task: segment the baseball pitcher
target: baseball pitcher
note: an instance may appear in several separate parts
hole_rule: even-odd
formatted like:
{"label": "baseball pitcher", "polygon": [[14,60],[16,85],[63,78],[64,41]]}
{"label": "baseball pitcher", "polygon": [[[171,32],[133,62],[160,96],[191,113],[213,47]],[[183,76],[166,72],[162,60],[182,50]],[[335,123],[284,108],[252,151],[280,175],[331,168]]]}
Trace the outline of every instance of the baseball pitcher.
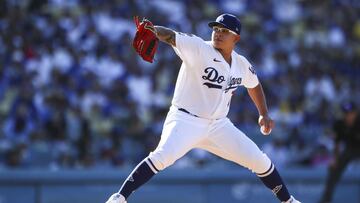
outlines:
{"label": "baseball pitcher", "polygon": [[135,18],[137,29],[133,45],[138,54],[146,61],[152,62],[156,51],[158,40],[166,43],[173,47],[174,51],[183,61],[178,75],[174,95],[163,128],[160,141],[156,149],[147,156],[143,161],[138,164],[125,181],[118,192],[110,197],[107,203],[124,203],[131,193],[144,184],[160,171],[171,165],[193,148],[200,148],[208,151],[222,158],[236,163],[247,168],[257,175],[267,188],[268,187],[281,202],[292,203],[300,203],[294,197],[290,195],[287,188],[271,160],[258,147],[255,143],[251,140],[227,118],[233,93],[239,86],[244,86],[258,110],[259,114],[258,122],[264,135],[268,135],[274,126],[274,122],[269,116],[266,102],[262,87],[254,69],[247,59],[234,51],[235,44],[240,40],[241,24],[238,18],[230,14],[221,14],[215,21],[208,24],[212,31],[211,41],[206,41],[194,35],[181,33],[161,26],[154,26],[150,21],[145,19],[139,23],[139,18]]}

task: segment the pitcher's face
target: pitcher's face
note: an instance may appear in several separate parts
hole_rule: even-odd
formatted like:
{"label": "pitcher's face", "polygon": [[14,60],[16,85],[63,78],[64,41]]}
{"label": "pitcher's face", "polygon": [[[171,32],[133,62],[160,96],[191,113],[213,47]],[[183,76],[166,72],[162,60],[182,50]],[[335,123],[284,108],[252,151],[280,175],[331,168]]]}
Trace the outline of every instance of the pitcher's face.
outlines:
{"label": "pitcher's face", "polygon": [[226,28],[218,26],[214,26],[213,28],[212,37],[212,43],[215,49],[227,49],[231,48],[231,50],[240,39],[240,35],[238,35],[234,32]]}

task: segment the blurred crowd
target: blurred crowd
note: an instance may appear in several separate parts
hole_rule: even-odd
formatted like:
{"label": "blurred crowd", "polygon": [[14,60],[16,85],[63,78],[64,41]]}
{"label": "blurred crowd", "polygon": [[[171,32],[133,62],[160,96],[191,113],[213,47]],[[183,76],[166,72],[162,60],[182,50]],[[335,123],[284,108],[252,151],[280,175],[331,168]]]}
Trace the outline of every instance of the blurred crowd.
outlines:
{"label": "blurred crowd", "polygon": [[[340,107],[343,102],[351,100],[360,103],[360,2],[351,0],[308,1],[280,0],[265,0],[260,2],[248,0],[156,0],[152,1],[142,0],[6,0],[1,2],[0,12],[0,168],[47,168],[51,169],[74,168],[103,168],[132,166],[154,149],[159,141],[163,122],[169,107],[181,61],[168,45],[160,44],[154,64],[143,62],[132,49],[131,44],[135,31],[133,15],[146,17],[156,24],[166,26],[178,31],[196,34],[206,40],[210,39],[211,31],[206,24],[222,13],[227,12],[237,15],[242,22],[241,40],[236,50],[250,60],[263,84],[271,116],[277,121],[271,137],[264,139],[257,125],[257,111],[244,89],[238,90],[232,101],[232,107],[229,118],[263,149],[279,167],[326,167],[332,157],[333,137],[332,124],[341,114]],[[219,159],[196,149],[176,165],[180,167],[201,167],[215,164]]]}

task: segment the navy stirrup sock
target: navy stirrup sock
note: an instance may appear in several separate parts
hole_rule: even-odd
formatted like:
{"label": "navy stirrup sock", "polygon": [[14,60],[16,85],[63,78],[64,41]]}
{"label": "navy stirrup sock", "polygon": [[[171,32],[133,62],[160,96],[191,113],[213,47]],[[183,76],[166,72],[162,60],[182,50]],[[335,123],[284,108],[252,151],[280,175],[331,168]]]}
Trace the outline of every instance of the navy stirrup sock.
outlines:
{"label": "navy stirrup sock", "polygon": [[271,166],[267,172],[261,174],[257,174],[257,175],[264,184],[264,185],[270,189],[273,193],[280,201],[285,202],[290,199],[290,195],[285,184],[283,182],[278,172],[273,164],[271,164]]}
{"label": "navy stirrup sock", "polygon": [[139,163],[131,173],[123,184],[119,191],[120,195],[121,194],[127,199],[131,194],[133,192],[148,181],[158,172],[159,172],[149,158],[148,157],[143,160],[143,161]]}

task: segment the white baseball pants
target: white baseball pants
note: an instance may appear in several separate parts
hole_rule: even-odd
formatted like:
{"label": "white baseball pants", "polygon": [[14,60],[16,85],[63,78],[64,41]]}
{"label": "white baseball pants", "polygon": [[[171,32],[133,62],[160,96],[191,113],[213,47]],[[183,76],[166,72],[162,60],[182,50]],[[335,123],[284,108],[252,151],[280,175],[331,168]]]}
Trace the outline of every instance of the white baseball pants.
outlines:
{"label": "white baseball pants", "polygon": [[256,174],[261,174],[267,171],[271,167],[271,162],[267,155],[263,153],[253,141],[246,136],[243,132],[236,128],[228,118],[224,118],[216,120],[212,120],[196,117],[187,113],[180,111],[172,105],[164,123],[161,139],[157,147],[149,156],[152,162],[158,170],[162,170],[171,165],[178,159],[185,155],[189,151],[194,148],[200,148],[208,151],[220,157],[234,162],[249,169]]}

